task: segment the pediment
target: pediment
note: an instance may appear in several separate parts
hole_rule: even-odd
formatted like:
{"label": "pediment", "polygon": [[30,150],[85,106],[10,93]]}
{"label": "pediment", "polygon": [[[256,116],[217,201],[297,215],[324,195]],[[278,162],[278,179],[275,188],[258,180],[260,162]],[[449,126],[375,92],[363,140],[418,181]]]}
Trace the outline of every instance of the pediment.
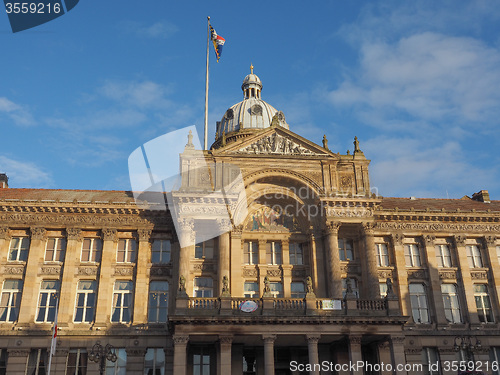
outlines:
{"label": "pediment", "polygon": [[244,139],[243,142],[236,142],[227,146],[222,152],[226,153],[248,155],[289,155],[320,156],[331,155],[331,152],[286,129],[280,128],[270,128],[263,132],[256,134]]}

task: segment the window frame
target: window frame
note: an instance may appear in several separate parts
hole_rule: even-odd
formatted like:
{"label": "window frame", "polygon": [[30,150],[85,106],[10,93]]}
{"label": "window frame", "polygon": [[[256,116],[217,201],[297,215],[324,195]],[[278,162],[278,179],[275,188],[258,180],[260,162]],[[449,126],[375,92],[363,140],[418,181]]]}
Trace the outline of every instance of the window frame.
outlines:
{"label": "window frame", "polygon": [[[194,255],[195,259],[213,259],[214,257],[215,252],[216,248],[216,243],[214,238],[201,242],[196,244],[195,245],[195,253]],[[201,253],[200,251],[201,248]]]}
{"label": "window frame", "polygon": [[[60,263],[64,262],[67,243],[66,238],[62,237],[49,237],[46,242],[44,260],[45,263]],[[54,248],[49,249],[49,245],[53,239],[54,243]],[[52,251],[52,256],[48,257],[49,251]]]}
{"label": "window frame", "polygon": [[[35,323],[54,323],[55,317],[57,306],[57,300],[56,296],[60,293],[60,280],[42,280],[40,284],[40,288],[38,300],[37,305],[37,312],[35,318]],[[56,282],[57,287],[53,289],[43,288],[44,283],[48,283],[49,282]],[[44,309],[44,316],[43,320],[38,320],[42,308]],[[45,304],[42,306],[42,302],[45,298]],[[52,316],[52,320],[50,320],[50,316]]]}
{"label": "window frame", "polygon": [[[168,281],[152,280],[149,284],[148,312],[148,323],[167,323],[168,319],[169,293],[169,285]],[[151,288],[155,285],[162,286],[166,285],[166,288],[156,289]],[[165,311],[164,316],[165,314],[165,319],[160,319],[162,311]],[[163,306],[161,302],[165,302],[167,303]],[[153,301],[157,302],[153,305],[152,303]],[[154,317],[154,319],[150,318]]]}
{"label": "window frame", "polygon": [[[170,239],[165,239],[157,238],[153,240],[151,246],[151,262],[154,264],[167,264],[171,262],[171,248],[172,244]],[[160,249],[155,249],[155,243],[160,243]],[[155,261],[155,254],[159,254],[159,261]]]}
{"label": "window frame", "polygon": [[304,265],[305,263],[305,251],[304,249],[305,247],[303,243],[295,242],[290,242],[289,245],[289,264],[292,265]]}
{"label": "window frame", "polygon": [[[92,237],[87,237],[82,239],[82,245],[80,257],[80,261],[83,263],[98,263],[101,261],[102,253],[102,241],[100,238]],[[83,259],[85,243],[86,241],[90,241],[90,243],[88,251],[89,253],[88,260]],[[99,248],[96,248],[95,244],[99,244],[96,246]]]}
{"label": "window frame", "polygon": [[[116,260],[117,263],[135,263],[137,254],[137,242],[135,239],[131,238],[120,238],[117,243]],[[120,243],[122,243],[125,242],[125,246],[123,250],[120,250]],[[125,260],[119,260],[119,254],[123,252],[123,259]],[[133,248],[131,249],[131,245],[129,244],[133,244]]]}
{"label": "window frame", "polygon": [[[339,238],[338,241],[339,257],[340,261],[353,261],[354,259],[354,243],[353,239],[347,238]],[[350,249],[348,248],[347,244],[350,244]],[[348,255],[349,253],[350,251],[350,256]]]}
{"label": "window frame", "polygon": [[404,247],[405,263],[406,267],[422,267],[423,263],[421,254],[420,247],[418,244],[414,243],[409,243],[404,245]]}
{"label": "window frame", "polygon": [[[1,292],[0,297],[0,310],[5,309],[6,319],[4,320],[0,318],[0,322],[15,322],[18,320],[19,314],[20,305],[22,297],[22,294],[24,283],[23,279],[5,279],[3,283]],[[10,281],[20,282],[20,286],[16,289],[12,288],[6,288],[6,283]],[[1,303],[4,299],[4,294],[8,294],[8,298],[7,303],[5,306]],[[11,320],[10,319],[13,314],[16,316]]]}
{"label": "window frame", "polygon": [[[376,243],[375,245],[376,249],[377,265],[379,267],[389,267],[390,263],[389,254],[389,248],[387,243],[381,243]],[[384,249],[385,253],[380,250]]]}
{"label": "window frame", "polygon": [[[429,306],[429,302],[426,285],[422,283],[410,283],[408,286],[409,290],[410,300],[410,304],[412,311],[412,315],[413,319],[416,324],[426,324],[431,323],[430,311]],[[421,286],[423,290],[421,291],[416,291],[412,292],[412,286]],[[425,312],[426,316],[426,320],[422,320],[423,316],[422,312]],[[413,302],[415,300],[419,303],[416,307]],[[418,319],[415,319],[416,316],[415,311],[419,312],[418,313]],[[425,306],[422,306],[421,302],[425,302]]]}
{"label": "window frame", "polygon": [[244,241],[243,247],[244,263],[244,264],[249,265],[255,265],[259,264],[259,245],[258,241],[248,240],[250,241]]}
{"label": "window frame", "polygon": [[[306,290],[305,283],[301,281],[292,281],[290,284],[291,298],[297,298],[301,299],[305,298],[306,292]],[[298,291],[294,291],[294,286],[298,286],[300,285],[302,290]]]}
{"label": "window frame", "polygon": [[[450,245],[446,244],[437,244],[439,245],[435,245],[435,249],[438,267],[443,268],[448,268],[453,267],[454,263],[452,257],[452,255]],[[444,250],[445,248],[447,253],[446,255]]]}
{"label": "window frame", "polygon": [[[133,281],[127,280],[116,280],[114,285],[113,292],[112,308],[111,313],[110,319],[111,323],[128,324],[132,322],[133,314],[134,285]],[[127,286],[131,287],[128,289],[116,289],[118,283],[127,283]],[[130,295],[130,303],[126,307],[124,302],[126,295]],[[124,320],[124,314],[125,310],[129,312],[129,320]],[[120,311],[119,312],[119,319],[113,321],[116,310]]]}
{"label": "window frame", "polygon": [[440,359],[439,352],[436,347],[423,347],[422,350],[422,362],[424,370],[423,374],[428,375],[441,375],[441,365],[437,366],[437,371],[432,371],[429,367],[429,363],[433,363],[438,362],[440,365]]}
{"label": "window frame", "polygon": [[266,264],[271,265],[282,265],[283,258],[282,256],[283,254],[282,245],[281,241],[270,241],[266,242]]}
{"label": "window frame", "polygon": [[[209,277],[201,276],[200,277],[196,277],[194,278],[193,287],[193,294],[194,298],[213,298],[214,294],[214,282],[213,278]],[[201,286],[196,283],[202,280],[210,280],[210,282],[211,286],[207,285],[203,285]],[[197,292],[201,292],[202,295],[200,296],[197,295]],[[205,293],[211,294],[209,295],[205,295]]]}
{"label": "window frame", "polygon": [[[86,349],[77,348],[79,349],[70,349],[67,356],[66,360],[65,375],[78,375],[82,373],[82,369],[84,373],[87,373],[88,353]],[[76,356],[73,368],[69,369],[70,362],[70,358],[72,354],[76,354]],[[74,372],[73,370],[74,367]]]}
{"label": "window frame", "polygon": [[270,290],[270,292],[273,296],[275,298],[284,298],[283,289],[283,283],[280,281],[269,282]]}
{"label": "window frame", "polygon": [[[494,313],[493,308],[491,301],[488,284],[473,284],[474,297],[478,316],[480,323],[494,323],[495,321]],[[479,292],[476,289],[476,287],[484,287],[485,291]],[[482,307],[478,306],[478,298],[480,298]],[[484,307],[486,300],[489,307]],[[488,314],[489,315],[491,319],[488,318]],[[480,313],[480,307],[482,311]],[[487,313],[489,310],[489,314]]]}
{"label": "window frame", "polygon": [[[163,348],[147,348],[144,358],[144,375],[148,375],[151,369],[153,374],[156,374],[156,370],[160,370],[160,373],[165,374],[166,360],[165,352]],[[150,359],[147,358],[149,353],[152,353],[152,367],[146,362]],[[163,362],[158,360],[158,353],[161,353],[160,357],[162,357]],[[157,366],[161,366],[158,369]]]}
{"label": "window frame", "polygon": [[[30,359],[36,352],[36,360],[35,358],[36,363],[33,370],[33,368],[30,369],[35,371],[33,372],[35,373],[31,373],[31,375],[39,375],[39,373],[42,367],[40,363],[41,359],[48,359],[49,354],[46,349],[42,348],[33,348],[30,352],[27,359],[25,369],[25,374],[28,374],[28,369],[29,371],[31,366],[30,363]],[[48,372],[47,371],[47,365],[49,364],[44,362],[43,365],[44,373]]]}
{"label": "window frame", "polygon": [[[441,286],[441,290],[444,308],[446,320],[450,323],[462,323],[462,316],[459,293],[457,285],[452,283],[442,283]],[[450,286],[454,288],[454,292],[445,292],[442,287],[446,287]],[[456,307],[453,306],[453,301],[457,302],[456,303]],[[447,303],[446,299],[447,297],[450,303]]]}
{"label": "window frame", "polygon": [[347,280],[351,280],[351,288],[357,300],[358,298],[359,300],[359,294],[360,296],[359,289],[359,283],[357,279],[352,277],[341,278],[342,292],[342,297],[345,298],[347,291]]}
{"label": "window frame", "polygon": [[478,268],[483,268],[484,266],[484,262],[480,246],[476,244],[472,244],[470,245],[466,245],[466,251],[469,268],[473,269]]}
{"label": "window frame", "polygon": [[[26,262],[28,258],[30,246],[31,242],[29,237],[25,236],[17,236],[11,238],[9,246],[9,252],[7,258],[8,262]],[[19,240],[17,247],[14,250],[12,245],[14,240]],[[11,256],[15,250],[17,256],[13,260]],[[22,247],[24,240],[26,240],[27,244],[26,248]]]}
{"label": "window frame", "polygon": [[[96,307],[97,295],[97,280],[79,280],[77,286],[77,287],[74,316],[73,321],[76,323],[92,323],[95,318]],[[94,287],[93,289],[84,289],[80,286],[82,282],[92,282]],[[88,306],[88,299],[90,294],[94,294],[94,301],[92,306]],[[78,310],[82,308],[82,320],[77,320]],[[83,302],[83,306],[79,306],[80,295],[83,295],[84,299]],[[92,311],[90,320],[86,320],[86,317],[90,308]]]}
{"label": "window frame", "polygon": [[[113,375],[125,375],[126,373],[127,357],[126,349],[124,348],[115,348],[115,353],[117,357],[116,361],[112,362],[106,359],[105,368],[105,374],[107,375],[109,373],[109,369],[113,369]],[[123,362],[124,359],[124,364]]]}
{"label": "window frame", "polygon": [[[260,296],[259,291],[260,293],[259,283],[255,281],[245,281],[244,284],[244,296],[245,298],[258,299]],[[252,286],[256,286],[255,290],[248,290],[247,291],[246,286],[251,284]]]}

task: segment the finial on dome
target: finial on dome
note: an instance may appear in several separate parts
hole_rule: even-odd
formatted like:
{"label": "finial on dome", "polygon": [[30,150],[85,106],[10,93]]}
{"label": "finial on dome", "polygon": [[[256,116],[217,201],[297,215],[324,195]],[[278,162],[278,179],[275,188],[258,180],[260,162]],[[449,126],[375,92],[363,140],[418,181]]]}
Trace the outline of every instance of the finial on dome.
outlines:
{"label": "finial on dome", "polygon": [[252,63],[251,64],[250,66],[251,74],[253,74],[253,71],[254,67]]}

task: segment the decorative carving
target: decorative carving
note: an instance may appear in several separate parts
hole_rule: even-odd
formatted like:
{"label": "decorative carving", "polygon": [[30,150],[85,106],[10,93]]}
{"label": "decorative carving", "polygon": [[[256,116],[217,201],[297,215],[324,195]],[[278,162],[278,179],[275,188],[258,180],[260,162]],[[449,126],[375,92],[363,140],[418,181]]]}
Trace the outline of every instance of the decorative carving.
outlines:
{"label": "decorative carving", "polygon": [[82,230],[78,228],[67,228],[66,231],[67,239],[70,240],[82,241]]}
{"label": "decorative carving", "polygon": [[258,104],[254,104],[250,109],[250,111],[251,115],[262,116],[262,106],[261,106]]}
{"label": "decorative carving", "polygon": [[3,268],[3,272],[4,274],[13,275],[22,275],[24,272],[24,266],[10,266],[8,265]]}
{"label": "decorative carving", "polygon": [[382,279],[386,279],[392,277],[393,271],[391,270],[379,270],[378,273],[378,277]]}
{"label": "decorative carving", "polygon": [[433,246],[436,238],[434,235],[431,235],[427,234],[429,235],[424,235],[422,238],[425,245],[429,246]]}
{"label": "decorative carving", "polygon": [[40,270],[39,274],[44,275],[60,275],[61,271],[61,267],[59,266],[42,266]]}
{"label": "decorative carving", "polygon": [[442,354],[456,353],[455,349],[452,347],[439,347],[437,348],[439,353]]}
{"label": "decorative carving", "polygon": [[231,336],[219,336],[219,340],[220,344],[225,345],[231,345],[233,340],[233,337]]}
{"label": "decorative carving", "polygon": [[405,337],[403,336],[392,336],[391,339],[392,343],[397,345],[401,345],[404,344],[405,340]]}
{"label": "decorative carving", "polygon": [[484,237],[484,241],[486,245],[491,246],[495,245],[497,237],[493,235],[489,235]]}
{"label": "decorative carving", "polygon": [[117,231],[116,229],[104,228],[102,231],[103,240],[106,241],[117,241]]}
{"label": "decorative carving", "polygon": [[209,272],[214,271],[215,267],[214,268],[214,264],[200,263],[193,265],[193,270],[196,271],[205,271]]}
{"label": "decorative carving", "polygon": [[186,279],[184,275],[181,275],[179,279],[179,291],[185,293],[186,291]]}
{"label": "decorative carving", "polygon": [[440,279],[455,279],[457,278],[456,271],[440,271],[439,274]]}
{"label": "decorative carving", "polygon": [[310,344],[317,345],[320,339],[320,336],[318,335],[306,335],[306,339],[309,345]]}
{"label": "decorative carving", "polygon": [[225,116],[228,120],[230,120],[234,118],[234,114],[233,109],[231,109],[231,108],[227,110]]}
{"label": "decorative carving", "polygon": [[0,239],[10,239],[10,229],[8,227],[2,226],[0,228]]}
{"label": "decorative carving", "polygon": [[268,269],[267,271],[267,275],[271,277],[281,277],[282,273],[281,269]]}
{"label": "decorative carving", "polygon": [[224,274],[222,281],[222,291],[221,296],[224,297],[230,297],[229,284],[229,280],[227,276],[225,275]]}
{"label": "decorative carving", "polygon": [[268,276],[265,276],[264,280],[264,284],[263,297],[271,297],[273,296],[271,292],[270,283]]}
{"label": "decorative carving", "polygon": [[274,343],[277,337],[277,335],[263,335],[262,338],[263,339],[265,343],[272,344]]}
{"label": "decorative carving", "polygon": [[404,236],[402,233],[396,233],[392,234],[392,240],[394,245],[402,245],[405,237]]}
{"label": "decorative carving", "polygon": [[137,231],[139,239],[139,241],[145,241],[145,242],[149,241],[152,233],[152,230],[150,229],[138,229]]}
{"label": "decorative carving", "polygon": [[338,231],[341,225],[341,222],[335,221],[331,221],[326,224],[326,227],[325,232],[328,234],[338,235]]}
{"label": "decorative carving", "polygon": [[427,274],[426,270],[422,269],[418,269],[420,270],[408,270],[408,278],[417,279],[425,279],[427,278]]}
{"label": "decorative carving", "polygon": [[189,340],[189,336],[179,335],[174,335],[172,339],[173,339],[174,345],[185,345],[187,344]]}
{"label": "decorative carving", "polygon": [[341,190],[346,190],[351,188],[353,183],[352,182],[352,176],[341,176],[340,179],[339,188],[340,186]]}
{"label": "decorative carving", "polygon": [[363,222],[362,224],[362,228],[365,235],[368,236],[372,236],[374,233],[375,224],[372,222]]}
{"label": "decorative carving", "polygon": [[471,272],[471,278],[474,280],[486,280],[488,279],[488,275],[486,271],[473,271],[475,272]]}
{"label": "decorative carving", "polygon": [[138,357],[144,357],[145,353],[146,353],[146,349],[142,348],[126,348],[126,350],[127,356]]}
{"label": "decorative carving", "polygon": [[362,337],[360,336],[349,336],[349,339],[350,345],[361,345],[362,339]]}
{"label": "decorative carving", "polygon": [[290,139],[276,133],[273,133],[272,135],[262,138],[250,145],[242,148],[237,151],[239,153],[266,154],[282,154],[305,155],[312,155],[317,153],[314,151]]}
{"label": "decorative carving", "polygon": [[98,269],[97,267],[79,267],[78,270],[78,275],[90,276],[97,275]]}
{"label": "decorative carving", "polygon": [[367,217],[373,217],[374,214],[372,209],[367,207],[361,206],[356,206],[354,207],[327,207],[326,210],[327,215],[331,217],[355,217],[353,218],[360,217],[358,218]]}
{"label": "decorative carving", "polygon": [[395,230],[410,231],[433,232],[496,232],[496,233],[500,232],[500,225],[492,224],[464,224],[442,223],[427,223],[383,222],[379,222],[375,224],[375,228],[379,230]]}
{"label": "decorative carving", "polygon": [[256,269],[243,269],[243,277],[257,277],[258,273]]}
{"label": "decorative carving", "polygon": [[306,293],[314,293],[313,288],[311,275],[306,278]]}
{"label": "decorative carving", "polygon": [[396,295],[393,288],[393,284],[391,278],[387,278],[386,281],[387,290],[386,293],[386,297],[389,299],[396,297]]}
{"label": "decorative carving", "polygon": [[422,348],[405,348],[405,354],[420,354],[422,352]]}
{"label": "decorative carving", "polygon": [[45,239],[46,235],[47,232],[45,228],[39,227],[32,227],[30,228],[31,238],[33,240],[41,240]]}
{"label": "decorative carving", "polygon": [[231,222],[229,219],[217,218],[216,221],[218,226],[221,231],[227,232],[231,231],[232,227],[231,226]]}
{"label": "decorative carving", "polygon": [[115,267],[114,274],[116,276],[129,276],[133,275],[133,268],[131,267],[117,267],[116,269]]}
{"label": "decorative carving", "polygon": [[169,267],[153,266],[150,271],[150,276],[171,276],[171,268]]}
{"label": "decorative carving", "polygon": [[10,357],[28,357],[30,350],[28,349],[7,349],[9,358]]}
{"label": "decorative carving", "polygon": [[457,247],[460,246],[465,246],[466,236],[462,235],[455,235],[454,237],[455,243]]}

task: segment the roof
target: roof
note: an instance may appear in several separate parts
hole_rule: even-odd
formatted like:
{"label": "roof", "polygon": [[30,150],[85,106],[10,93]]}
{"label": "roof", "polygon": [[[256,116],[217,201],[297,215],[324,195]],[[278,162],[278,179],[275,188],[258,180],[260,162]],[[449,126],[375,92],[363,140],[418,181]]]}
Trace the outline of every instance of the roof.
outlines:
{"label": "roof", "polygon": [[48,202],[52,201],[67,202],[83,202],[87,203],[91,202],[100,203],[135,203],[133,193],[129,191],[121,191],[89,190],[74,190],[52,189],[34,189],[12,188],[0,189],[0,201],[18,200],[25,201],[41,201]]}
{"label": "roof", "polygon": [[443,199],[421,198],[382,198],[380,205],[381,209],[392,210],[396,209],[401,210],[411,210],[411,209],[424,211],[428,210],[435,211],[456,211],[458,210],[466,212],[467,211],[500,212],[500,201],[491,201],[491,204],[473,200],[468,198],[464,199]]}

